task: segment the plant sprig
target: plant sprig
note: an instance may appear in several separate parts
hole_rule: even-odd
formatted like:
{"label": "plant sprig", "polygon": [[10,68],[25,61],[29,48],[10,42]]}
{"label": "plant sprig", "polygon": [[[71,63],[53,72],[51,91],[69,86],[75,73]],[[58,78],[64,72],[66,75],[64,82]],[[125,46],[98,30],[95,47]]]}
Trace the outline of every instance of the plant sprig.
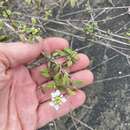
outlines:
{"label": "plant sprig", "polygon": [[[45,56],[46,61],[48,64],[47,63],[47,68],[42,69],[41,71],[41,75],[51,80],[53,80],[53,81],[47,84],[47,88],[55,89],[60,91],[63,92],[67,92],[67,94],[72,95],[76,94],[75,93],[76,88],[74,87],[77,83],[78,86],[81,82],[82,81],[76,81],[78,80],[74,81],[72,80],[69,74],[65,69],[68,67],[72,66],[78,59],[78,57],[77,52],[76,52],[69,48],[65,48],[65,49],[61,51],[62,50],[57,51],[52,54],[49,54],[43,53],[44,58]],[[57,58],[59,58],[62,57],[64,58],[64,62],[61,64],[56,61]],[[45,86],[44,86],[41,88],[45,88]]]}

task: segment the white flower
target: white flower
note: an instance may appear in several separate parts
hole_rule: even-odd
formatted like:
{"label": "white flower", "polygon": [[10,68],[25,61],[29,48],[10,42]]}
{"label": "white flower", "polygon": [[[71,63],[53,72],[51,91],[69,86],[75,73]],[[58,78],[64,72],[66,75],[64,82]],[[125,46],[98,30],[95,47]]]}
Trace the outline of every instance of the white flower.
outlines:
{"label": "white flower", "polygon": [[59,90],[55,90],[57,91],[51,93],[51,97],[54,98],[58,96],[60,96],[61,92]]}
{"label": "white flower", "polygon": [[64,103],[67,101],[65,97],[63,95],[60,96],[63,104]]}
{"label": "white flower", "polygon": [[51,106],[55,108],[57,110],[59,110],[61,104],[62,106],[62,103],[65,103],[67,101],[65,97],[63,96],[59,90],[55,90],[57,91],[51,93],[51,102],[49,103],[50,105]]}

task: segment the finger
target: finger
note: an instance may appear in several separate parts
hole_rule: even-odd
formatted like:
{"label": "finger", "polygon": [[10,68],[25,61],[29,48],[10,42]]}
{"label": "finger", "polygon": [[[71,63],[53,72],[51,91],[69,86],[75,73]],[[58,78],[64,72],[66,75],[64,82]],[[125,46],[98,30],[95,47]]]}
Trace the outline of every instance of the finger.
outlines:
{"label": "finger", "polygon": [[65,39],[59,38],[53,37],[55,38],[48,38],[43,40],[36,44],[20,43],[16,42],[18,43],[12,43],[4,45],[0,45],[0,60],[9,67],[12,67],[20,64],[24,64],[30,61],[31,61],[37,57],[41,54],[41,52],[45,51],[49,53],[50,53],[56,50],[61,50],[67,47],[68,47],[68,43]]}
{"label": "finger", "polygon": [[[78,54],[79,59],[78,60],[76,63],[66,70],[69,72],[73,72],[78,71],[82,69],[84,69],[88,66],[90,61],[89,60],[89,59],[86,55],[82,54]],[[48,67],[46,66],[48,65],[44,64],[40,66],[32,69],[31,72],[32,77],[33,79],[38,85],[43,84],[43,83],[48,81],[48,79],[42,76],[40,72],[42,69]],[[58,62],[62,64],[64,60],[63,59],[59,59]]]}
{"label": "finger", "polygon": [[[94,77],[91,71],[87,70],[83,70],[78,72],[77,72],[71,75],[71,79],[74,80],[80,80],[82,82],[81,85],[78,86],[78,88],[81,88],[91,84],[93,82],[94,78]],[[37,90],[37,95],[39,102],[44,102],[50,99],[50,95],[52,91],[53,93],[53,89],[51,89],[47,90],[44,94],[40,88],[38,89]],[[46,87],[48,83],[52,82],[54,81],[50,81],[50,82],[43,84],[43,87]]]}
{"label": "finger", "polygon": [[64,115],[78,107],[84,103],[86,97],[84,93],[85,92],[83,92],[79,90],[78,90],[76,94],[77,95],[71,96],[67,96],[66,99],[67,97],[67,102],[66,102],[61,105],[59,110],[57,111],[51,106],[49,105],[49,101],[40,105],[38,111],[38,128],[42,127],[43,126],[49,122]]}

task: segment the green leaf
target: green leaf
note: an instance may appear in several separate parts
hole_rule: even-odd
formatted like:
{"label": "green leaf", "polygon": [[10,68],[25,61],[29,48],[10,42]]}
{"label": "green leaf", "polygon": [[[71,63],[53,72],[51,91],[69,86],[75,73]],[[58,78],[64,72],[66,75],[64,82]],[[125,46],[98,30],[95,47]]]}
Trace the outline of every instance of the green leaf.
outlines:
{"label": "green leaf", "polygon": [[61,51],[58,51],[59,56],[65,56],[66,55],[65,52]]}
{"label": "green leaf", "polygon": [[12,11],[8,9],[4,10],[2,13],[3,17],[7,18],[12,15]]}
{"label": "green leaf", "polygon": [[32,0],[25,0],[25,1],[29,6],[32,2]]}
{"label": "green leaf", "polygon": [[62,86],[63,81],[62,77],[63,78],[62,74],[61,73],[57,73],[54,77],[54,81],[57,87],[58,86]]}
{"label": "green leaf", "polygon": [[74,80],[73,83],[75,85],[82,85],[83,83],[83,81],[79,80]]}
{"label": "green leaf", "polygon": [[[67,60],[68,62],[72,62],[72,64],[75,63],[76,59],[77,61],[77,52],[76,52],[69,48],[65,48],[67,49],[64,49],[64,53],[65,52],[67,56]],[[71,63],[70,64],[71,66]]]}
{"label": "green leaf", "polygon": [[65,73],[63,77],[63,84],[62,82],[63,86],[67,86],[66,87],[70,85],[70,79],[68,73]]}
{"label": "green leaf", "polygon": [[52,55],[53,57],[57,57],[58,55],[57,51],[56,53],[55,51]]}
{"label": "green leaf", "polygon": [[50,77],[48,68],[43,68],[45,69],[41,70],[41,75],[47,78],[49,78]]}
{"label": "green leaf", "polygon": [[75,90],[70,89],[72,88],[67,88],[67,91],[68,95],[72,95],[72,96],[76,94]]}
{"label": "green leaf", "polygon": [[58,74],[61,68],[61,64],[57,63],[53,61],[49,61],[51,62],[48,62],[48,67],[50,71],[51,76],[53,76],[57,74],[57,72]]}
{"label": "green leaf", "polygon": [[39,32],[39,29],[35,28],[32,28],[32,34],[35,35]]}
{"label": "green leaf", "polygon": [[68,67],[72,66],[73,62],[70,60],[68,61],[67,62],[67,67]]}
{"label": "green leaf", "polygon": [[75,7],[77,0],[69,0],[69,4],[70,2],[71,7]]}
{"label": "green leaf", "polygon": [[37,8],[40,8],[42,0],[35,0],[35,2],[37,6]]}
{"label": "green leaf", "polygon": [[126,35],[129,36],[130,36],[130,32],[127,32]]}
{"label": "green leaf", "polygon": [[54,73],[58,73],[60,71],[61,67],[61,65],[59,64],[55,64],[57,65],[53,68],[54,72]]}
{"label": "green leaf", "polygon": [[73,54],[74,51],[70,48],[66,48],[65,47],[64,52],[69,54]]}
{"label": "green leaf", "polygon": [[0,21],[0,30],[3,29],[4,25],[4,23],[1,19]]}
{"label": "green leaf", "polygon": [[58,56],[62,56],[61,57],[66,55],[64,51],[59,51],[61,50],[57,51],[54,53],[53,54],[54,57]]}
{"label": "green leaf", "polygon": [[52,10],[51,9],[47,9],[45,10],[44,19],[46,20],[50,19],[48,18],[52,16]]}
{"label": "green leaf", "polygon": [[97,23],[98,22],[90,22],[86,24],[84,29],[85,33],[89,34],[94,33],[97,26],[98,26]]}
{"label": "green leaf", "polygon": [[33,16],[31,19],[33,25],[34,25],[38,22],[37,21]]}
{"label": "green leaf", "polygon": [[56,86],[54,82],[51,82],[47,84],[47,87],[50,88],[56,88]]}
{"label": "green leaf", "polygon": [[3,42],[9,40],[9,36],[5,35],[0,35],[0,42]]}
{"label": "green leaf", "polygon": [[25,26],[24,28],[23,26],[23,31],[25,31],[27,33],[31,33],[32,32],[32,28],[29,28]]}

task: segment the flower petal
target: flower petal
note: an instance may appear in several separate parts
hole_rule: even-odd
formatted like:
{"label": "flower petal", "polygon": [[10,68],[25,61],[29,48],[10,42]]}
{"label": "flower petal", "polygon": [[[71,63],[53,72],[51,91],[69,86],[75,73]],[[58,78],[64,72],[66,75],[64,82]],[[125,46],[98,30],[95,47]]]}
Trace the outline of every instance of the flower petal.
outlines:
{"label": "flower petal", "polygon": [[57,110],[59,110],[59,105],[55,105],[54,108]]}
{"label": "flower petal", "polygon": [[64,97],[62,99],[63,104],[64,103],[68,100]]}
{"label": "flower petal", "polygon": [[56,96],[60,96],[61,92],[58,90],[56,90],[55,93]]}
{"label": "flower petal", "polygon": [[56,97],[56,96],[55,92],[52,92],[51,95],[52,98]]}

